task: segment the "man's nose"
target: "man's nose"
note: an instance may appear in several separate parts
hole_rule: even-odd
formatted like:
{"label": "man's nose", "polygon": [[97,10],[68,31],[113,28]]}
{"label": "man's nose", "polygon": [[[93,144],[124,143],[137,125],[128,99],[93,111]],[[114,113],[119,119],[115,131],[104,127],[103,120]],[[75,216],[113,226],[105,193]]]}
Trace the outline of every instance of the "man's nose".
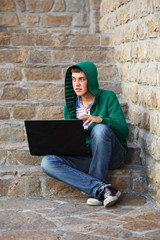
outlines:
{"label": "man's nose", "polygon": [[80,85],[80,80],[78,79],[76,79],[76,85]]}

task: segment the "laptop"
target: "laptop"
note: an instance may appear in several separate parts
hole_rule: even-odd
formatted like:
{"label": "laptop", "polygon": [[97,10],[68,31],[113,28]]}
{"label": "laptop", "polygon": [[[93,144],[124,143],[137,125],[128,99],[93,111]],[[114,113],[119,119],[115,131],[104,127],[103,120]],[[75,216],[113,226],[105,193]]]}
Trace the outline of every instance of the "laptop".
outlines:
{"label": "laptop", "polygon": [[72,155],[83,156],[87,155],[87,150],[85,142],[84,130],[82,124],[83,126],[83,121],[81,120],[75,119],[77,120],[25,120],[25,125],[27,136],[30,153],[32,155],[40,156],[51,155]]}

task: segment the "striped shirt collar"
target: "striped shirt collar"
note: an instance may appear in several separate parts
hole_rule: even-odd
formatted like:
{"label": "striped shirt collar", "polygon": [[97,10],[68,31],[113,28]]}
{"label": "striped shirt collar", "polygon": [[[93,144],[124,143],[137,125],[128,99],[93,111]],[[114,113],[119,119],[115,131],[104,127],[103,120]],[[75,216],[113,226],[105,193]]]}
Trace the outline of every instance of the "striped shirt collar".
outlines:
{"label": "striped shirt collar", "polygon": [[[84,107],[81,101],[81,97],[79,96],[77,96],[76,103],[76,107],[80,107],[83,106]],[[89,104],[87,108],[90,108],[94,105],[95,101],[95,95],[94,98],[91,104]]]}

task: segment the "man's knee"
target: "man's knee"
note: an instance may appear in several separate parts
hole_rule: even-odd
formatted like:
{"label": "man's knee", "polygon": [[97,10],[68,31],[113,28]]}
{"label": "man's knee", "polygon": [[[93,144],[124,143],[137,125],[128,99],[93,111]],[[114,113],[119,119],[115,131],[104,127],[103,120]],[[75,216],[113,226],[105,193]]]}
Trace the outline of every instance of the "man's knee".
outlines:
{"label": "man's knee", "polygon": [[42,159],[41,164],[41,168],[44,172],[46,168],[47,168],[48,164],[48,156],[44,156]]}
{"label": "man's knee", "polygon": [[113,133],[112,131],[107,125],[103,124],[97,124],[92,130],[92,137],[101,138],[106,137],[110,137]]}

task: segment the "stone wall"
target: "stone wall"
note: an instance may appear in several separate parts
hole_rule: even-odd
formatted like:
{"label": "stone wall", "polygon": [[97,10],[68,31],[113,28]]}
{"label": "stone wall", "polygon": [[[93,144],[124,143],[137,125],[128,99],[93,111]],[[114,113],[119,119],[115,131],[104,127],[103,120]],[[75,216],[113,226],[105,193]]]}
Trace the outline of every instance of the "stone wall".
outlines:
{"label": "stone wall", "polygon": [[99,21],[100,13],[99,15],[100,1],[102,0],[83,0],[79,1],[75,0],[0,0],[0,20],[1,30],[7,31],[5,30],[11,31],[15,30],[18,32],[29,32],[31,33],[37,31],[55,33],[61,33],[68,34],[70,33],[75,34],[94,33],[99,31]]}
{"label": "stone wall", "polygon": [[122,87],[123,95],[128,102],[129,106],[129,118],[134,122],[135,130],[135,140],[140,144],[148,178],[148,186],[150,195],[160,202],[160,0],[102,0],[101,7],[101,13],[100,28],[101,34],[109,38],[110,46],[114,47],[115,51],[115,55],[116,65],[118,69],[119,75],[122,81]]}
{"label": "stone wall", "polygon": [[[114,67],[113,48],[108,47],[108,37],[103,37],[99,34],[100,0],[5,0],[0,0],[0,196],[44,196],[48,195],[47,190],[55,193],[56,182],[46,177],[40,170],[41,157],[31,156],[29,153],[25,128],[24,127],[24,120],[29,119],[56,119],[63,118],[64,90],[64,78],[66,70],[70,65],[80,61],[89,60],[94,62],[98,66],[100,86],[104,88],[114,90],[119,97],[121,94],[121,83],[115,65]],[[52,182],[52,189],[50,186],[48,182]],[[65,188],[58,183],[62,188]],[[66,186],[66,193],[68,188]]]}

